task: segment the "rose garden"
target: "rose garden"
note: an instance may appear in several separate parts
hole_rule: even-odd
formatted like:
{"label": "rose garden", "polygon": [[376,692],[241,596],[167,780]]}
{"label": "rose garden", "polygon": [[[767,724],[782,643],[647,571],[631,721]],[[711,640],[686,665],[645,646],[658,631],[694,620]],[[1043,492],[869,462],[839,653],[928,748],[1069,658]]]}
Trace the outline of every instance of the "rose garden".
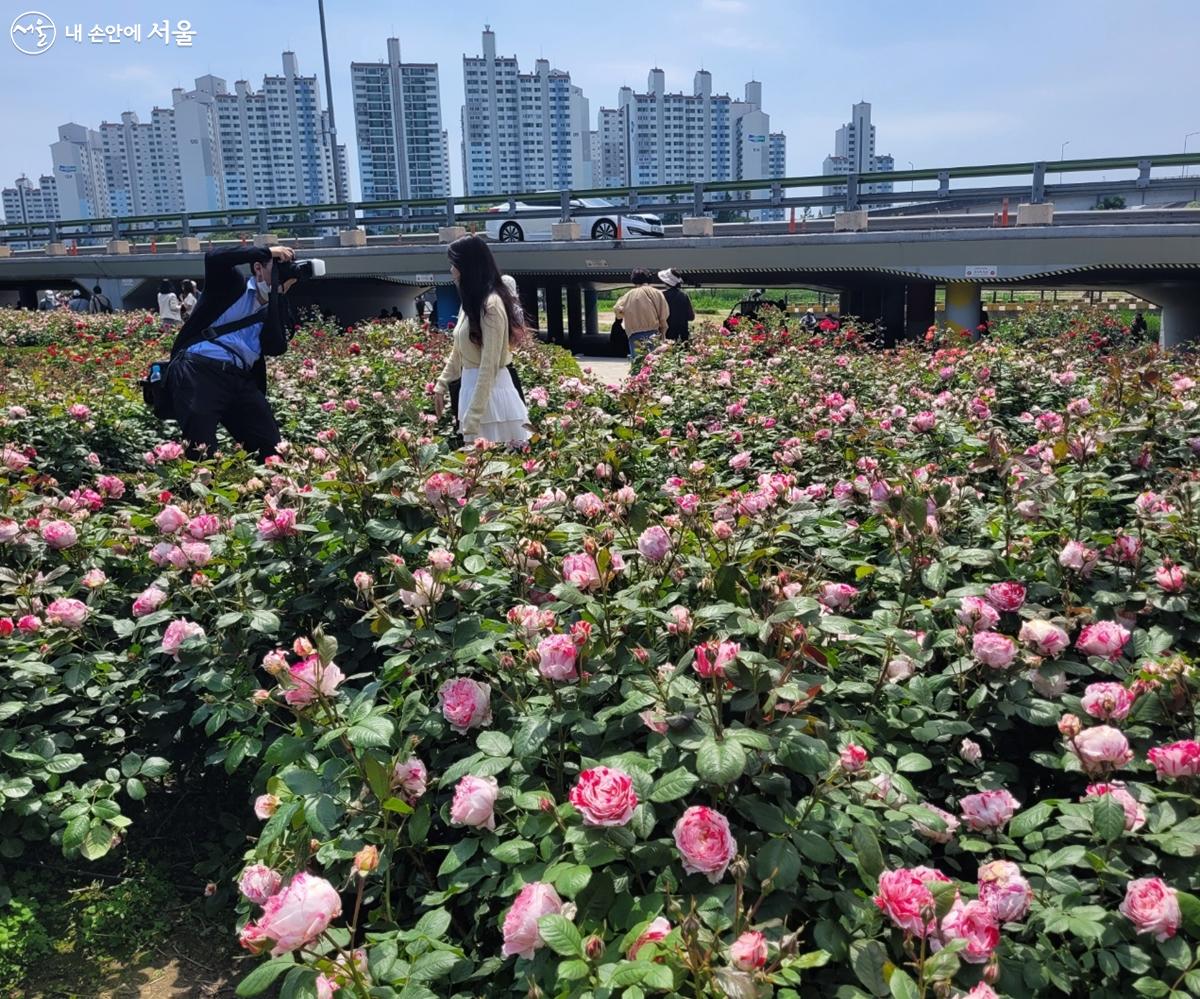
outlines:
{"label": "rose garden", "polygon": [[[922,342],[883,352],[852,324],[813,336],[783,325],[699,330],[688,345],[664,348],[619,388],[590,379],[558,348],[527,344],[518,356],[537,432],[528,451],[451,446],[427,401],[445,349],[444,334],[397,321],[343,330],[309,322],[273,369],[271,393],[289,446],[264,466],[229,452],[195,464],[144,407],[135,381],[163,349],[143,316],[0,315],[0,893],[15,906],[28,869],[86,870],[141,851],[163,828],[207,907],[241,945],[237,995],[299,997],[719,997],[1188,996],[1200,994],[1200,604],[1200,366],[1133,341],[1109,315],[1047,311],[999,322],[979,343],[936,329]],[[16,996],[36,959],[14,953],[1,965]]]}

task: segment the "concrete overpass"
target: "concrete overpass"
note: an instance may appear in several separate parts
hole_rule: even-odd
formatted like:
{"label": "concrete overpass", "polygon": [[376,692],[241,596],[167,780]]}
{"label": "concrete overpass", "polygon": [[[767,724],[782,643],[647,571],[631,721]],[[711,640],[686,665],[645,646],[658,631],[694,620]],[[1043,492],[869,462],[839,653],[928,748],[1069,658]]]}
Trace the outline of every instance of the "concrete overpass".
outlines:
{"label": "concrete overpass", "polygon": [[[1181,222],[1144,222],[1141,212],[1102,212],[1105,222],[1094,221],[1013,228],[921,228],[921,219],[892,220],[910,227],[879,232],[772,232],[730,236],[724,229],[710,237],[669,237],[659,240],[597,241],[588,240],[495,244],[494,251],[502,269],[516,278],[527,310],[536,311],[541,291],[549,334],[560,339],[565,296],[568,340],[574,341],[596,330],[595,289],[627,283],[630,270],[674,267],[695,284],[815,288],[841,294],[843,312],[882,322],[890,340],[919,334],[933,322],[936,288],[946,287],[947,321],[964,329],[979,323],[981,292],[987,286],[1127,290],[1162,307],[1162,343],[1169,346],[1200,338],[1200,217],[1188,211]],[[406,315],[420,289],[436,287],[443,316],[458,308],[443,246],[429,241],[372,242],[358,247],[316,246],[317,240],[291,240],[302,256],[319,256],[327,260],[327,277],[299,290],[298,304],[318,300],[346,322],[375,315],[382,304],[400,303]],[[110,253],[68,255],[17,254],[0,260],[0,288],[21,289],[27,302],[32,289],[49,285],[132,280],[140,284],[126,300],[149,305],[158,279],[203,276],[203,253]]]}

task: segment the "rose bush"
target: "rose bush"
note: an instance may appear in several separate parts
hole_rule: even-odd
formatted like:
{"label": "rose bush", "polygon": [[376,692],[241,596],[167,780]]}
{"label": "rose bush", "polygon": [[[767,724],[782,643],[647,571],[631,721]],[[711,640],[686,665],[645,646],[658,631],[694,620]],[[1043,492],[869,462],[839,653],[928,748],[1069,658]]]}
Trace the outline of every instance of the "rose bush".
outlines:
{"label": "rose bush", "polygon": [[939,337],[886,354],[863,349],[857,330],[703,330],[688,347],[663,348],[623,388],[597,386],[536,345],[520,353],[538,432],[530,451],[450,450],[425,411],[446,338],[399,322],[340,332],[310,323],[274,369],[272,390],[289,445],[264,467],[229,452],[196,466],[143,410],[132,382],[159,347],[110,317],[86,318],[3,354],[0,628],[1,856],[15,857],[48,841],[71,856],[100,857],[129,833],[172,765],[199,758],[243,780],[250,849],[226,874],[225,891],[241,886],[238,934],[263,959],[240,988],[308,996],[713,995],[1184,995],[1200,991],[1197,608],[1190,594],[1200,557],[1200,398],[1195,361],[1132,348],[1107,317],[1053,315],[1000,328],[978,345]]}

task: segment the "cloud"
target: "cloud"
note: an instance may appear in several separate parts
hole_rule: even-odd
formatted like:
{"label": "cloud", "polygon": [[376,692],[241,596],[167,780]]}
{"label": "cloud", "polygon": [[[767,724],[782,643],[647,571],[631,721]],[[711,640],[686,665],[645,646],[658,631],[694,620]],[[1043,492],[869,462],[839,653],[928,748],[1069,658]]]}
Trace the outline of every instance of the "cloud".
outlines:
{"label": "cloud", "polygon": [[746,0],[702,0],[700,9],[710,12],[726,15],[749,13],[750,5]]}

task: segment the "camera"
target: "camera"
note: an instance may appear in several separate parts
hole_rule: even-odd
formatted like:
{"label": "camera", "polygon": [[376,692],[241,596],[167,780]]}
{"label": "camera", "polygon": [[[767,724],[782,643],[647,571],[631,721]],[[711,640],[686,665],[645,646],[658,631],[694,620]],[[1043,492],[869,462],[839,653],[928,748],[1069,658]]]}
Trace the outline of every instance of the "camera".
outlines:
{"label": "camera", "polygon": [[317,258],[299,260],[281,260],[276,262],[275,269],[280,284],[292,279],[301,280],[323,277],[326,272],[325,260]]}

